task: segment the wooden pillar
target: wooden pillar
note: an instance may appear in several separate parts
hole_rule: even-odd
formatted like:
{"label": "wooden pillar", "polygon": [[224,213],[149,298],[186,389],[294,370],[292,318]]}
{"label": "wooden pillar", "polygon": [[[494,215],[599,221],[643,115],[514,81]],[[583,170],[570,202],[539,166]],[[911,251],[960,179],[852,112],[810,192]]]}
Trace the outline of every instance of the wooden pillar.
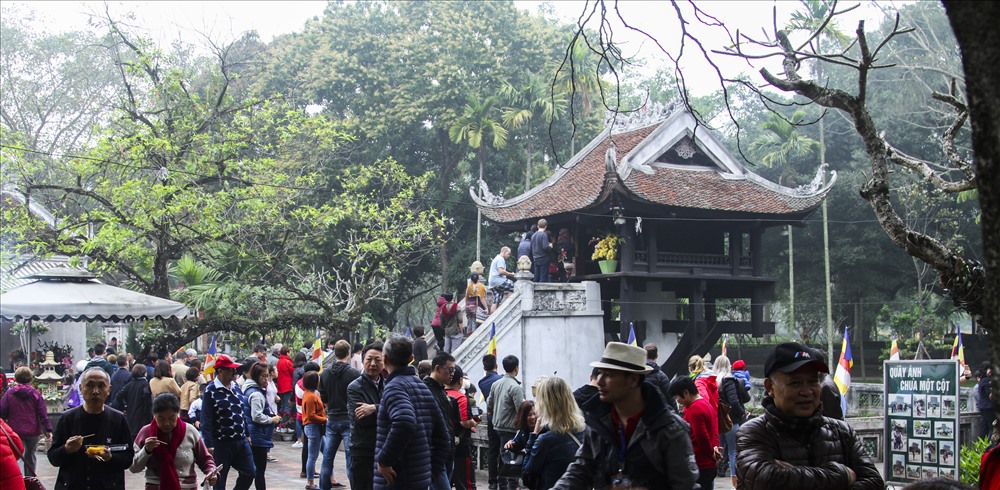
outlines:
{"label": "wooden pillar", "polygon": [[621,272],[625,273],[634,271],[635,243],[634,229],[626,223],[619,228],[620,236],[624,238],[624,243],[622,247],[620,256]]}
{"label": "wooden pillar", "polygon": [[753,271],[753,277],[759,277],[762,275],[761,245],[762,235],[761,227],[755,227],[750,234],[750,252]]}
{"label": "wooden pillar", "polygon": [[707,334],[705,295],[706,284],[704,280],[696,282],[691,294],[691,321],[695,326],[695,337],[692,347],[699,345]]}
{"label": "wooden pillar", "polygon": [[649,237],[647,250],[648,256],[647,260],[648,264],[648,270],[651,274],[657,272],[657,255],[658,251],[657,244],[657,235],[658,229],[655,227],[650,227],[650,230],[644,234]]}
{"label": "wooden pillar", "polygon": [[622,275],[620,283],[619,306],[620,304],[620,338],[622,342],[627,342],[629,331],[629,322],[634,321],[634,316],[632,304],[633,300],[634,289],[630,279]]}

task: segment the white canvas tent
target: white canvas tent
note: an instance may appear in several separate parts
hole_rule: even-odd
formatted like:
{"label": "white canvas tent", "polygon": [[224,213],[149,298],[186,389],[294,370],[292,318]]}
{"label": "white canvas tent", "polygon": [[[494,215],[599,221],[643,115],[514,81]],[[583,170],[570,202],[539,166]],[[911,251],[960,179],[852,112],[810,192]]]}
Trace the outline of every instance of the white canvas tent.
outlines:
{"label": "white canvas tent", "polygon": [[[13,288],[0,296],[0,318],[7,321],[83,322],[98,321],[110,321],[114,322],[152,319],[183,318],[188,315],[188,308],[181,303],[101,283],[89,272],[66,267],[58,267],[27,277],[35,281]],[[28,338],[27,344],[30,349],[32,339]]]}

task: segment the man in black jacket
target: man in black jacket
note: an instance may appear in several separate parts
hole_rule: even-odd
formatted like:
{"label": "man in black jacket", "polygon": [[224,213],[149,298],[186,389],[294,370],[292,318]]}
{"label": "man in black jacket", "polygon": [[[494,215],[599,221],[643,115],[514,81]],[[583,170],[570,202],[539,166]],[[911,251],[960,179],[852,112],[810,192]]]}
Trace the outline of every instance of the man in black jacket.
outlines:
{"label": "man in black jacket", "polygon": [[658,349],[655,343],[647,343],[644,347],[646,354],[646,365],[654,369],[646,378],[645,382],[649,383],[656,387],[663,396],[667,406],[677,412],[676,400],[669,394],[670,388],[670,379],[661,369],[657,362],[658,356]]}
{"label": "man in black jacket", "polygon": [[344,444],[348,481],[351,477],[350,422],[348,412],[347,391],[349,384],[359,377],[360,373],[349,365],[351,350],[350,344],[344,340],[338,340],[334,346],[334,355],[336,360],[322,372],[320,383],[320,395],[327,412],[327,420],[319,485],[321,490],[330,490],[332,486],[343,487],[343,483],[333,482],[333,462],[341,442]]}
{"label": "man in black jacket", "polygon": [[348,385],[347,394],[351,433],[350,444],[351,457],[349,478],[352,490],[371,490],[373,486],[373,472],[377,431],[377,414],[385,381],[381,375],[384,366],[382,358],[383,343],[377,341],[365,347],[362,352],[363,373]]}
{"label": "man in black jacket", "polygon": [[[124,471],[130,467],[134,454],[132,442],[134,438],[122,413],[104,404],[110,393],[110,378],[103,369],[96,367],[85,370],[81,377],[80,388],[83,404],[65,412],[56,425],[47,455],[51,464],[59,469],[55,488],[78,489],[125,489]],[[84,447],[84,443],[103,447],[103,451],[93,453]]]}
{"label": "man in black jacket", "polygon": [[796,342],[780,343],[765,361],[764,384],[767,395],[762,402],[764,413],[742,425],[737,436],[737,456],[738,488],[743,490],[809,488],[865,490],[879,490],[885,487],[877,468],[863,452],[860,441],[853,429],[844,421],[823,416],[821,409],[821,374],[830,372],[818,352]]}
{"label": "man in black jacket", "polygon": [[442,414],[448,434],[449,443],[445,454],[433,455],[434,458],[444,458],[443,473],[433,474],[431,490],[449,490],[451,486],[451,477],[454,461],[454,452],[455,448],[453,434],[453,415],[456,411],[453,400],[446,392],[446,385],[450,383],[452,377],[456,370],[454,357],[448,353],[440,352],[432,360],[432,372],[424,381],[429,388]]}

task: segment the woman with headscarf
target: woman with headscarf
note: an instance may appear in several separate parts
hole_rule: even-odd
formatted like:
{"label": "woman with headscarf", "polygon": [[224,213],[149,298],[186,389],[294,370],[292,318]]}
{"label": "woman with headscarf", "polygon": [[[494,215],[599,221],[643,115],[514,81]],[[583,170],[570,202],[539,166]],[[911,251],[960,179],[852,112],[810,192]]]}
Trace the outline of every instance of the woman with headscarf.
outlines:
{"label": "woman with headscarf", "polygon": [[209,485],[214,485],[216,479],[214,458],[207,449],[199,431],[179,418],[180,406],[177,396],[168,392],[158,394],[152,402],[153,421],[140,429],[134,443],[135,456],[129,471],[136,473],[145,470],[145,490],[169,490],[194,489],[198,487],[198,476],[195,469],[195,464],[208,478]]}

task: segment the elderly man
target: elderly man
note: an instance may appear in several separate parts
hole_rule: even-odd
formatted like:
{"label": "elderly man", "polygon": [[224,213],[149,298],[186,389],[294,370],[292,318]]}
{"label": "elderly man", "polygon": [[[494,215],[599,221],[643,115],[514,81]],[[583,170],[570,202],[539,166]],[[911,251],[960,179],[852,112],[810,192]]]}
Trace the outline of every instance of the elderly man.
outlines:
{"label": "elderly man", "polygon": [[215,368],[216,378],[206,389],[202,398],[201,431],[206,445],[214,457],[216,465],[222,467],[214,490],[224,490],[230,466],[239,472],[234,490],[247,490],[253,482],[256,470],[245,424],[243,406],[246,402],[243,393],[235,382],[236,372],[241,366],[226,355],[219,355],[215,360]]}
{"label": "elderly man", "polygon": [[432,454],[442,454],[450,443],[445,421],[429,389],[416,375],[414,368],[409,365],[412,355],[412,344],[405,337],[390,337],[383,348],[383,361],[388,375],[377,415],[376,471],[373,488],[385,489],[406,488],[430,488],[432,481],[432,475],[439,474],[443,468],[432,464]]}
{"label": "elderly man", "polygon": [[646,363],[646,351],[642,348],[618,342],[609,342],[600,361],[589,364],[599,369],[597,381],[598,396],[590,398],[583,406],[587,424],[585,435],[575,459],[554,487],[560,489],[593,488],[597,489],[630,488],[693,489],[698,474],[687,426],[667,405],[659,390],[643,380],[652,370]]}
{"label": "elderly man", "polygon": [[353,490],[371,490],[373,486],[373,473],[376,439],[378,406],[381,400],[384,384],[384,380],[381,375],[383,368],[382,342],[375,341],[364,348],[362,360],[364,371],[360,376],[349,384],[347,389],[348,409],[351,425],[350,447],[352,456],[351,460],[350,483]]}
{"label": "elderly man", "polygon": [[854,431],[845,421],[822,416],[820,375],[829,371],[818,352],[797,343],[789,342],[778,345],[765,362],[765,389],[767,394],[762,403],[765,411],[762,415],[747,422],[740,428],[737,438],[737,468],[738,488],[742,490],[783,488],[809,488],[828,490],[873,490],[885,488],[883,480],[873,463],[862,454],[861,444]]}
{"label": "elderly man", "polygon": [[57,424],[47,455],[51,464],[59,468],[55,488],[66,489],[125,489],[124,471],[131,466],[134,453],[130,429],[123,414],[104,404],[110,393],[110,378],[105,370],[99,367],[93,367],[85,370],[80,380],[80,390],[84,403],[64,413]]}

